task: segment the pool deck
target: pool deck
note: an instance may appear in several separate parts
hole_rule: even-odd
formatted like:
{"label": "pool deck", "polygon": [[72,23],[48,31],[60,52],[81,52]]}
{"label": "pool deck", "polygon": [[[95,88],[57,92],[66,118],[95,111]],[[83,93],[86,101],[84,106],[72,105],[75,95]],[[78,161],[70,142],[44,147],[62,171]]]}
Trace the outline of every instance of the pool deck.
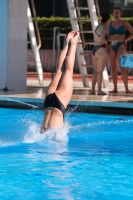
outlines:
{"label": "pool deck", "polygon": [[[118,87],[118,91],[119,91],[116,95],[115,93],[110,94],[109,91],[113,90],[113,86],[112,82],[109,83],[109,87],[107,88],[103,88],[103,90],[108,94],[106,95],[89,95],[91,88],[84,88],[81,81],[77,80],[79,81],[74,81],[74,89],[73,93],[69,106],[75,106],[77,107],[84,106],[87,108],[107,108],[112,109],[116,111],[122,109],[124,109],[132,112],[130,113],[133,114],[133,82],[132,79],[129,83],[129,88],[132,92],[131,94],[126,94],[124,88],[123,83],[119,80]],[[18,91],[20,92],[10,91],[0,91],[0,106],[7,106],[8,103],[10,106],[18,104],[23,104],[27,105],[30,104],[38,106],[39,105],[43,105],[43,103],[45,96],[46,89],[50,82],[50,80],[45,80],[45,85],[43,86],[39,86],[38,80],[33,78],[28,78],[27,81],[27,90],[26,92]],[[12,105],[10,105],[11,103],[12,101]]]}

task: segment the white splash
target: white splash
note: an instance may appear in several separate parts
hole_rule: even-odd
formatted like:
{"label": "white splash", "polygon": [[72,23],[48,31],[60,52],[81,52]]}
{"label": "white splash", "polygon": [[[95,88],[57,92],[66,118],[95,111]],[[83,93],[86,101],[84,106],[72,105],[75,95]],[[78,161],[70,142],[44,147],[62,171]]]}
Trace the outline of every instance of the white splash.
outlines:
{"label": "white splash", "polygon": [[34,122],[30,122],[29,125],[29,129],[24,137],[24,141],[22,142],[27,143],[31,143],[40,142],[51,141],[58,142],[64,144],[66,144],[68,140],[68,132],[69,128],[68,124],[65,124],[63,128],[61,129],[56,128],[47,130],[47,131],[42,134],[40,134],[40,125],[38,125],[38,124]]}
{"label": "white splash", "polygon": [[0,142],[0,147],[15,146],[17,144],[14,142],[5,141],[1,139]]}

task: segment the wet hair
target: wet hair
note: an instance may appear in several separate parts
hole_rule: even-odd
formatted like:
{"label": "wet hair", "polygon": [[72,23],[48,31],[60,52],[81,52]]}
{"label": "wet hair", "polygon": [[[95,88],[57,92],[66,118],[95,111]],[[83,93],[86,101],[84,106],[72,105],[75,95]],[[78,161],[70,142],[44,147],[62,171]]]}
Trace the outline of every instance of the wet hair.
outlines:
{"label": "wet hair", "polygon": [[109,18],[110,20],[110,15],[108,13],[104,12],[101,17],[102,17],[101,22],[104,23],[108,21]]}

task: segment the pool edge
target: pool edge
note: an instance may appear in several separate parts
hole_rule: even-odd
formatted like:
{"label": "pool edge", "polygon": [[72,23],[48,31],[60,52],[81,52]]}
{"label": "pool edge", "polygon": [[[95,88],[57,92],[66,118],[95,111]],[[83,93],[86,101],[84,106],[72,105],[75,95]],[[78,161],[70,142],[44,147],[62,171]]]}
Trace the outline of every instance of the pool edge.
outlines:
{"label": "pool edge", "polygon": [[[91,101],[85,101],[71,100],[68,106],[67,111],[72,110],[76,112],[88,112],[103,113],[128,114],[133,115],[133,103],[126,102],[122,102],[118,101],[117,102]],[[38,109],[43,110],[43,105],[44,99],[42,98],[31,98],[19,97],[1,96],[0,101],[0,107],[9,107],[14,108],[33,109]]]}

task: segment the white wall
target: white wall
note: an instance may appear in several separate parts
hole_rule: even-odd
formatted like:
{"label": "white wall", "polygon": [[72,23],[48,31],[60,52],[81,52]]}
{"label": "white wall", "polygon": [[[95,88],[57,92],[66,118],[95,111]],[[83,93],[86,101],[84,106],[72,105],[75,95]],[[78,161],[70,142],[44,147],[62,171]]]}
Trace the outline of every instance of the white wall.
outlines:
{"label": "white wall", "polygon": [[[26,85],[27,65],[27,0],[0,0],[0,10],[1,10],[5,9],[3,13],[2,19],[4,19],[4,22],[1,26],[1,22],[0,20],[0,25],[1,29],[3,25],[4,24],[5,28],[3,32],[7,35],[3,38],[4,50],[3,54],[4,58],[2,58],[2,62],[4,62],[4,66],[3,64],[2,66],[0,61],[0,71],[2,68],[3,72],[3,78],[2,76],[3,81],[4,82],[0,81],[0,89],[2,89],[6,86],[9,90],[20,91],[25,91],[26,89]],[[0,30],[0,44],[1,42],[1,35],[2,35]],[[0,49],[0,53],[2,49],[2,47],[1,46]],[[1,71],[0,73],[0,78],[1,76]],[[4,23],[5,23],[6,20],[6,26]],[[5,2],[7,2],[6,4],[5,6]],[[1,11],[0,14],[1,16]]]}

